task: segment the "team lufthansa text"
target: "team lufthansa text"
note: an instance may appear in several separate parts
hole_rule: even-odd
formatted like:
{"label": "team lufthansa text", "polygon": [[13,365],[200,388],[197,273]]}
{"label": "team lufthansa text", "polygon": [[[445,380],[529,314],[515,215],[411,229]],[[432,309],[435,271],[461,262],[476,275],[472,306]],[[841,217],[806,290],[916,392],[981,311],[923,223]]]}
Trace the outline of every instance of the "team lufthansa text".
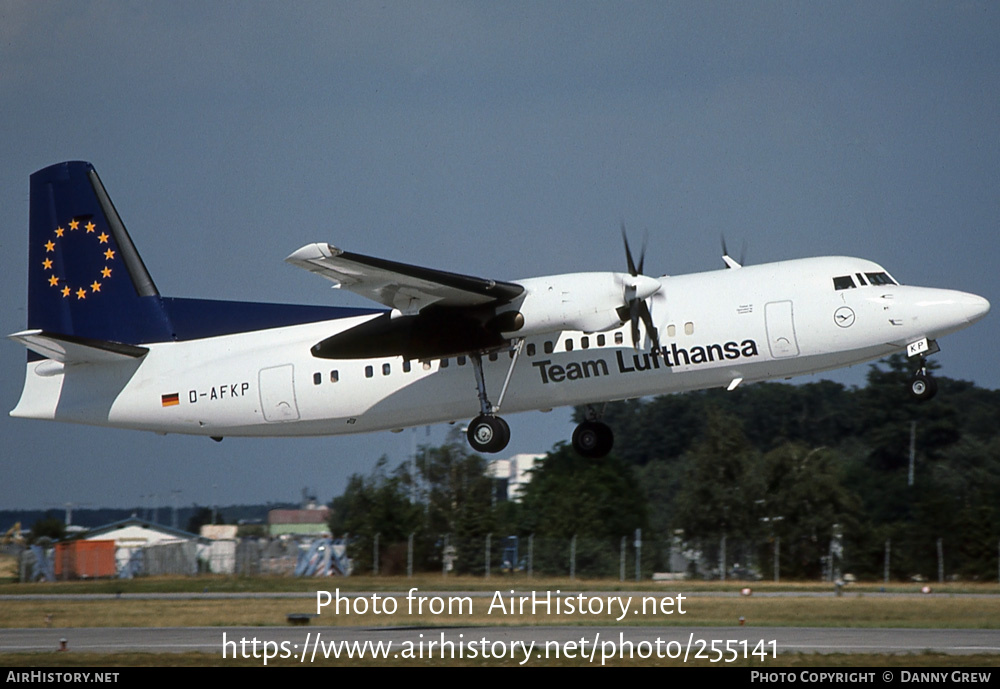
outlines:
{"label": "team lufthansa text", "polygon": [[[584,593],[564,594],[560,590],[518,594],[511,590],[506,594],[498,590],[492,594],[486,615],[580,615],[613,616],[619,622],[631,613],[635,615],[659,615],[686,614],[684,607],[685,596],[681,594],[670,596],[643,596],[637,601],[632,596],[590,595]],[[341,594],[338,587],[333,593],[318,589],[316,615],[331,612],[340,615],[363,615],[367,614],[386,615],[473,615],[473,598],[469,596],[422,595],[417,588],[411,588],[405,597],[388,594]]]}

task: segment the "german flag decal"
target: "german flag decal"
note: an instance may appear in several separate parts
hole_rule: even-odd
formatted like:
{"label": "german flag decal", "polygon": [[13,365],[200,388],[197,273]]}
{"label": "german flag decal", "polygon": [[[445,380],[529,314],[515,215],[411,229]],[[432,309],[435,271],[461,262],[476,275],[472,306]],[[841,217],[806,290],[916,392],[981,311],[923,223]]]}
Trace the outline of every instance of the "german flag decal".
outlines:
{"label": "german flag decal", "polygon": [[179,393],[173,393],[161,395],[161,403],[163,407],[174,406],[179,405]]}

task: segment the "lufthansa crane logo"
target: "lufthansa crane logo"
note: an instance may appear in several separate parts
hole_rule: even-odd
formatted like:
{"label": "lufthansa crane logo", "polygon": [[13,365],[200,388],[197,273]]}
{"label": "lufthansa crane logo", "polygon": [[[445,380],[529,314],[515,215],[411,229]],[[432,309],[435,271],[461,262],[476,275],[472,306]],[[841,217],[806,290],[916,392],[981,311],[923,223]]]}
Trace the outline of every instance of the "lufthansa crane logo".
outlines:
{"label": "lufthansa crane logo", "polygon": [[846,328],[851,326],[855,321],[855,313],[850,307],[842,306],[837,309],[834,314],[834,321],[839,327]]}
{"label": "lufthansa crane logo", "polygon": [[[97,227],[92,220],[85,217],[71,219],[68,224],[57,226],[44,245],[44,258],[42,264],[47,284],[66,299],[84,300],[100,293],[103,285],[111,279],[115,270],[113,263],[117,252],[111,247],[109,234]],[[86,277],[79,282],[71,284],[66,271],[67,257],[78,252],[83,260],[87,260],[95,266],[94,274]],[[93,252],[90,257],[84,258],[86,252]],[[81,225],[81,220],[86,220],[85,224]]]}

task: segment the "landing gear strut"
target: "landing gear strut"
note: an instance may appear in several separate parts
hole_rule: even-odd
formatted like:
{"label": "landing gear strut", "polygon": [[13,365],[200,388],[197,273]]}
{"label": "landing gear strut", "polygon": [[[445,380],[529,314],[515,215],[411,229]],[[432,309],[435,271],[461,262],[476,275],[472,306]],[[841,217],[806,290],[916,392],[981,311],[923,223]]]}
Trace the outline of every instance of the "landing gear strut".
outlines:
{"label": "landing gear strut", "polygon": [[586,458],[601,458],[607,455],[613,447],[614,441],[613,433],[610,427],[598,420],[600,414],[588,405],[587,410],[587,420],[578,425],[572,436],[572,446],[577,453]]}
{"label": "landing gear strut", "polygon": [[506,421],[497,415],[515,366],[523,346],[523,337],[515,345],[509,368],[496,406],[490,403],[487,394],[482,365],[482,357],[480,353],[472,353],[471,358],[475,375],[481,413],[470,422],[467,433],[468,442],[477,452],[492,453],[500,452],[508,445],[510,438],[510,429]]}

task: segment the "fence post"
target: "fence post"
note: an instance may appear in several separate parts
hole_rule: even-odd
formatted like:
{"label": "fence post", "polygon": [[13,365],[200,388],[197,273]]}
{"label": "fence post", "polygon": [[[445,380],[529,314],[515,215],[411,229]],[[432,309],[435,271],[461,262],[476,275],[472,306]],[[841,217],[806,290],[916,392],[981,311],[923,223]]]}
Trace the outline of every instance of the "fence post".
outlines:
{"label": "fence post", "polygon": [[780,537],[775,537],[774,554],[774,582],[778,584],[780,575]]}
{"label": "fence post", "polygon": [[636,582],[641,582],[641,560],[642,538],[642,532],[640,527],[635,530],[635,543],[634,543],[636,550],[636,569],[635,578]]}
{"label": "fence post", "polygon": [[891,544],[891,539],[886,539],[884,555],[884,584],[888,584],[890,575],[890,566]]}
{"label": "fence post", "polygon": [[412,579],[413,573],[413,553],[414,533],[411,532],[408,537],[407,562],[407,577]]}
{"label": "fence post", "polygon": [[936,544],[937,548],[938,568],[938,583],[944,583],[944,572],[943,549],[943,539],[939,537]]}
{"label": "fence post", "polygon": [[624,583],[625,575],[625,561],[626,557],[625,553],[626,543],[626,537],[622,536],[620,542],[620,581]]}

